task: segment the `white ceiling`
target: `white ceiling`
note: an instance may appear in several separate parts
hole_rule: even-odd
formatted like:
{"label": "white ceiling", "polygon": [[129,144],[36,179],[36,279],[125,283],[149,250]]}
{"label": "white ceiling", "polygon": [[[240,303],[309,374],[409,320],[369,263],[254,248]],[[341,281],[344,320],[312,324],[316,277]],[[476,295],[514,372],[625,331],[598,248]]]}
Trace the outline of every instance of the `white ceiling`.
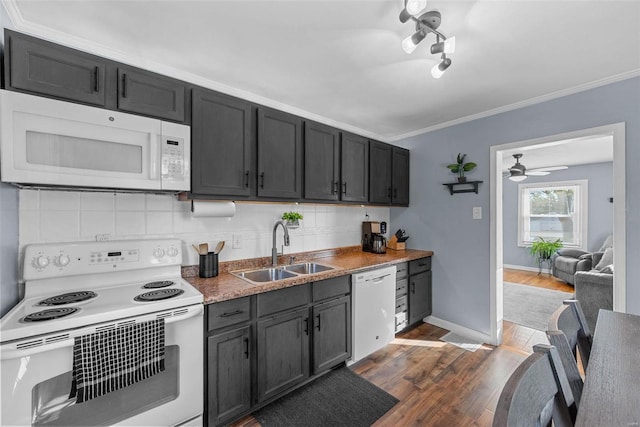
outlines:
{"label": "white ceiling", "polygon": [[14,26],[18,30],[183,79],[379,139],[390,141],[414,134],[640,74],[640,1],[583,0],[428,1],[428,8],[442,12],[441,33],[456,37],[457,47],[451,67],[439,81],[430,77],[430,69],[440,58],[427,52],[436,38],[430,34],[410,56],[401,49],[401,40],[415,31],[411,24],[398,22],[403,0],[339,1],[302,0],[288,1],[223,1],[3,0]]}

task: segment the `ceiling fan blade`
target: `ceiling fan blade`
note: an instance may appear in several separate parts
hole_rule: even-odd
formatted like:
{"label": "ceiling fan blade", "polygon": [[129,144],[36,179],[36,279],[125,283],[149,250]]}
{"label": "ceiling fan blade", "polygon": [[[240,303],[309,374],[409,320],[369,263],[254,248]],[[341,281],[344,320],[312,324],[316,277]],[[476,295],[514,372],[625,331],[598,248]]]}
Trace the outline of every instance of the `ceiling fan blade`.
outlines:
{"label": "ceiling fan blade", "polygon": [[529,170],[532,171],[548,171],[548,172],[552,171],[563,170],[568,169],[568,166],[555,166],[553,167],[548,167],[536,168]]}
{"label": "ceiling fan blade", "polygon": [[535,170],[529,170],[525,173],[528,175],[535,176],[545,176],[550,174],[550,172],[549,171]]}

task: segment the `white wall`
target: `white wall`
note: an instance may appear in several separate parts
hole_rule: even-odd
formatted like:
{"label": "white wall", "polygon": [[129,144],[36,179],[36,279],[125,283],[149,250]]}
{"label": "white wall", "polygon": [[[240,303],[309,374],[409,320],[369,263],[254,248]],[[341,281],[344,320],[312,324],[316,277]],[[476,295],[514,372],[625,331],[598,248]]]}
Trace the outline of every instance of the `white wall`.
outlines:
{"label": "white wall", "polygon": [[[22,189],[20,193],[19,213],[20,217],[19,243],[21,254],[25,245],[32,243],[79,241],[94,241],[97,234],[108,234],[114,239],[132,239],[174,237],[182,239],[184,256],[182,265],[194,265],[198,263],[197,255],[190,245],[205,242],[214,245],[219,240],[226,240],[225,247],[220,256],[221,261],[270,256],[272,244],[272,228],[284,211],[296,210],[304,215],[301,227],[290,231],[291,245],[284,248],[285,253],[316,250],[361,244],[361,224],[368,212],[370,220],[389,221],[389,208],[334,205],[321,205],[274,203],[238,203],[236,214],[233,218],[193,218],[190,211],[190,202],[179,202],[175,196],[129,193],[78,192]],[[241,236],[242,249],[232,249],[232,239],[234,235]],[[277,237],[278,247],[282,246],[282,228],[278,228]]]}

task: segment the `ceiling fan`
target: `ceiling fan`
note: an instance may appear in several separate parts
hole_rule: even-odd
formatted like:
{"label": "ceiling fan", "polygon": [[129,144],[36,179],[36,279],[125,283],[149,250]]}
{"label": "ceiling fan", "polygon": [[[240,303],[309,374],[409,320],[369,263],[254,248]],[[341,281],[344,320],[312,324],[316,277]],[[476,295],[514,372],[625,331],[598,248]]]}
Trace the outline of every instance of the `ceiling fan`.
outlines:
{"label": "ceiling fan", "polygon": [[513,181],[520,181],[524,180],[528,176],[541,176],[548,175],[552,171],[568,169],[568,166],[559,166],[530,169],[529,170],[522,164],[519,161],[523,154],[519,153],[520,154],[513,154],[513,156],[516,160],[515,164],[509,168],[507,176]]}

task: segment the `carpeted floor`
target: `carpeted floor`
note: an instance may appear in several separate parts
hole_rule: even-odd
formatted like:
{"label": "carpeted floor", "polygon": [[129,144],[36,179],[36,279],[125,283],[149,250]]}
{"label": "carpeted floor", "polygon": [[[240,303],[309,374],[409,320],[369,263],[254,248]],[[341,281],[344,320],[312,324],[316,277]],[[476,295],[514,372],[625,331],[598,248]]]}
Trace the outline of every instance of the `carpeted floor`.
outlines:
{"label": "carpeted floor", "polygon": [[546,331],[549,318],[554,311],[561,306],[564,299],[571,299],[573,294],[569,293],[507,282],[504,282],[503,291],[504,309],[503,316],[504,320],[535,329]]}
{"label": "carpeted floor", "polygon": [[346,368],[342,367],[326,374],[322,377],[257,411],[253,415],[263,427],[294,427],[331,426],[368,427],[395,405],[399,400]]}

